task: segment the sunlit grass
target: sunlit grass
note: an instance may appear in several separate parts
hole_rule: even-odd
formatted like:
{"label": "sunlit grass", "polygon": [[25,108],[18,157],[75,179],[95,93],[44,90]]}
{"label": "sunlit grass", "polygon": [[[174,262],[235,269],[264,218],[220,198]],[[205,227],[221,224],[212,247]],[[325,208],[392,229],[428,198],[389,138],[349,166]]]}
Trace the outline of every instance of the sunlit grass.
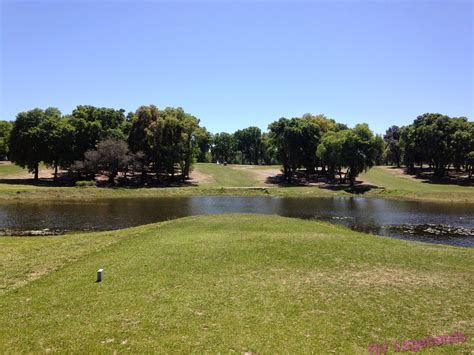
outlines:
{"label": "sunlit grass", "polygon": [[378,186],[384,187],[384,191],[375,191],[380,193],[380,197],[388,197],[414,199],[426,200],[447,201],[474,202],[474,187],[464,186],[460,186],[453,184],[439,184],[431,183],[418,179],[413,178],[407,175],[405,176],[398,174],[390,167],[374,167],[367,172],[361,175],[361,177]]}
{"label": "sunlit grass", "polygon": [[[344,228],[323,223],[272,216],[238,215],[193,217],[118,231],[31,239],[9,237],[0,239],[3,287],[4,292],[0,296],[0,348],[7,352],[41,352],[50,350],[65,352],[188,352],[317,353],[366,353],[368,344],[396,340],[420,339],[428,335],[441,335],[457,331],[467,334],[468,343],[442,346],[437,350],[449,353],[469,352],[473,347],[474,313],[471,300],[474,289],[474,250],[402,241],[353,232]],[[105,268],[103,284],[95,284],[95,270]]]}
{"label": "sunlit grass", "polygon": [[[353,196],[354,194],[348,190],[321,188],[315,186],[309,187],[283,187],[276,185],[263,184],[254,171],[268,170],[273,172],[278,170],[278,166],[244,166],[230,165],[226,166],[207,163],[198,163],[195,168],[201,173],[208,177],[207,181],[191,186],[159,188],[154,187],[132,188],[123,187],[109,188],[87,187],[56,187],[40,185],[11,183],[0,183],[0,201],[10,201],[73,200],[92,200],[106,198],[126,198],[172,196],[224,195],[231,196],[262,196],[272,195],[277,196],[320,197],[343,196]],[[474,203],[474,187],[428,183],[408,177],[398,175],[394,173],[387,167],[374,167],[366,173],[361,174],[360,178],[381,187],[366,191],[361,195],[369,197],[446,202],[469,202]],[[0,175],[4,172],[3,179],[9,179],[8,171],[19,168],[12,165],[0,165]]]}
{"label": "sunlit grass", "polygon": [[212,176],[213,182],[203,184],[203,186],[222,187],[250,187],[257,186],[258,182],[255,177],[251,172],[245,170],[239,169],[232,165],[227,165],[207,163],[197,163],[194,168],[205,174]]}

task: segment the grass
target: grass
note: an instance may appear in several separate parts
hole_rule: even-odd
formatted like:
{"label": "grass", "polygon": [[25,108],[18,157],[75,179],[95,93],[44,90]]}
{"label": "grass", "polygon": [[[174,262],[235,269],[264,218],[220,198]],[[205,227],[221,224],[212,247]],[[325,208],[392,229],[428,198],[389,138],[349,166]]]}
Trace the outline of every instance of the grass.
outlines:
{"label": "grass", "polygon": [[[118,231],[37,238],[0,238],[1,281],[0,308],[0,350],[7,352],[156,352],[319,353],[367,353],[368,344],[396,340],[420,339],[428,335],[442,335],[458,331],[466,334],[468,341],[462,344],[443,345],[434,350],[444,353],[469,353],[474,347],[474,309],[471,302],[474,289],[474,250],[403,241],[359,233],[325,223],[272,216],[242,215],[221,215],[193,217]],[[95,284],[95,272],[100,266],[106,270],[103,284]]]}
{"label": "grass", "polygon": [[377,196],[403,199],[420,200],[427,200],[453,202],[474,202],[474,187],[453,185],[451,184],[437,184],[426,182],[422,180],[413,178],[409,176],[397,174],[396,170],[390,167],[374,167],[366,173],[361,175],[361,179],[365,179],[378,186],[384,187],[384,190],[374,191],[372,194]]}
{"label": "grass", "polygon": [[8,175],[10,175],[24,172],[26,170],[22,168],[21,167],[11,163],[9,162],[3,161],[1,162],[0,163],[0,177],[8,177]]}
{"label": "grass", "polygon": [[[56,187],[44,185],[9,183],[0,183],[0,201],[28,201],[55,200],[92,200],[110,198],[177,196],[219,195],[252,196],[264,195],[310,197],[353,196],[351,192],[340,190],[332,190],[315,187],[284,187],[262,184],[262,170],[279,170],[274,166],[228,166],[200,163],[194,168],[207,178],[197,186],[172,187],[168,188],[127,188],[123,187],[111,188],[85,187]],[[367,197],[446,202],[463,202],[474,203],[474,187],[427,183],[397,174],[388,167],[374,167],[359,177],[383,188],[369,190],[363,194]],[[9,164],[0,164],[0,176],[5,180],[17,173],[19,168]]]}
{"label": "grass", "polygon": [[205,174],[212,176],[212,182],[204,183],[203,186],[222,187],[254,187],[258,185],[258,181],[252,173],[248,171],[242,170],[237,169],[235,166],[231,165],[226,166],[222,165],[202,163],[197,163],[194,168]]}

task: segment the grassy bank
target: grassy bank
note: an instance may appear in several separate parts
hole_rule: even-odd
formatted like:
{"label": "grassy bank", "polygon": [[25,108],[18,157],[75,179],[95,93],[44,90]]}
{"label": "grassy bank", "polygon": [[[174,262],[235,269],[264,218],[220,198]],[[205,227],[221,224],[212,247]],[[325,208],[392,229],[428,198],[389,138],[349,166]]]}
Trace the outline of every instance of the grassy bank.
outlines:
{"label": "grassy bank", "polygon": [[[34,184],[32,180],[13,179],[19,168],[12,165],[0,165],[0,201],[80,200],[90,200],[108,198],[146,197],[175,196],[216,195],[255,196],[263,195],[313,197],[354,196],[352,192],[337,188],[333,189],[321,188],[317,186],[295,187],[283,187],[267,183],[265,177],[278,173],[278,167],[248,166],[225,166],[213,164],[196,164],[195,173],[199,179],[191,182],[188,186],[163,188],[126,188],[122,187],[112,188],[84,187],[56,187],[46,184]],[[467,202],[474,203],[474,187],[427,183],[402,174],[387,167],[375,167],[360,176],[361,180],[379,186],[363,192],[362,196],[411,200],[420,200],[444,202]]]}
{"label": "grassy bank", "polygon": [[383,189],[376,189],[369,192],[368,196],[375,196],[387,198],[434,201],[449,202],[474,202],[474,186],[461,186],[453,184],[438,184],[429,182],[425,180],[415,178],[409,175],[403,174],[401,170],[390,167],[374,167],[367,172],[361,175],[360,178],[377,186],[383,187]]}
{"label": "grassy bank", "polygon": [[[368,344],[397,340],[420,339],[428,335],[442,335],[458,331],[468,335],[467,343],[440,346],[437,351],[448,353],[470,352],[474,347],[474,311],[470,300],[474,289],[474,250],[401,241],[353,232],[344,228],[323,223],[272,216],[238,215],[193,217],[118,231],[39,238],[0,238],[1,283],[0,300],[0,348],[7,352],[35,352],[50,351],[73,352],[189,352],[193,351],[270,353],[275,352],[366,353]],[[100,267],[106,268],[103,284],[95,284],[95,271]]]}

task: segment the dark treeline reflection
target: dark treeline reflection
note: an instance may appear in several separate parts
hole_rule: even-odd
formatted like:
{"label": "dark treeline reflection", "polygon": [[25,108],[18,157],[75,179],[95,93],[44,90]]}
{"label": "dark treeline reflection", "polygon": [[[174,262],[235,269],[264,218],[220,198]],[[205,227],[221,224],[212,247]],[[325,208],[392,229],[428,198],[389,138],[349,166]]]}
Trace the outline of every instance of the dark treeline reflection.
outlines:
{"label": "dark treeline reflection", "polygon": [[118,229],[194,215],[230,213],[249,213],[272,214],[291,217],[322,220],[344,225],[355,230],[393,237],[464,246],[474,247],[474,208],[472,204],[450,204],[383,200],[359,197],[345,198],[304,198],[272,197],[250,197],[201,196],[197,197],[170,197],[120,200],[114,199],[97,202],[59,203],[54,202],[6,204],[0,205],[0,228],[4,230],[29,230],[45,228],[63,230],[105,230]]}

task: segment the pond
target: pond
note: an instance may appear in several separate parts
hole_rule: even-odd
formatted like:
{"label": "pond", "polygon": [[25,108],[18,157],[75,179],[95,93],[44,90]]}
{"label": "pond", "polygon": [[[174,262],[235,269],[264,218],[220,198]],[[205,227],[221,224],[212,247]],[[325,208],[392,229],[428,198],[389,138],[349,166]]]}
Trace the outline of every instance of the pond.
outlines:
{"label": "pond", "polygon": [[83,230],[106,230],[117,229],[193,215],[232,213],[252,213],[271,214],[308,219],[316,219],[344,225],[358,231],[404,239],[468,247],[474,247],[474,204],[448,204],[428,202],[413,202],[355,197],[313,198],[201,196],[197,197],[171,197],[128,199],[114,199],[89,202],[68,202],[14,203],[0,204],[0,230],[7,234],[16,231],[47,229],[60,231]]}

